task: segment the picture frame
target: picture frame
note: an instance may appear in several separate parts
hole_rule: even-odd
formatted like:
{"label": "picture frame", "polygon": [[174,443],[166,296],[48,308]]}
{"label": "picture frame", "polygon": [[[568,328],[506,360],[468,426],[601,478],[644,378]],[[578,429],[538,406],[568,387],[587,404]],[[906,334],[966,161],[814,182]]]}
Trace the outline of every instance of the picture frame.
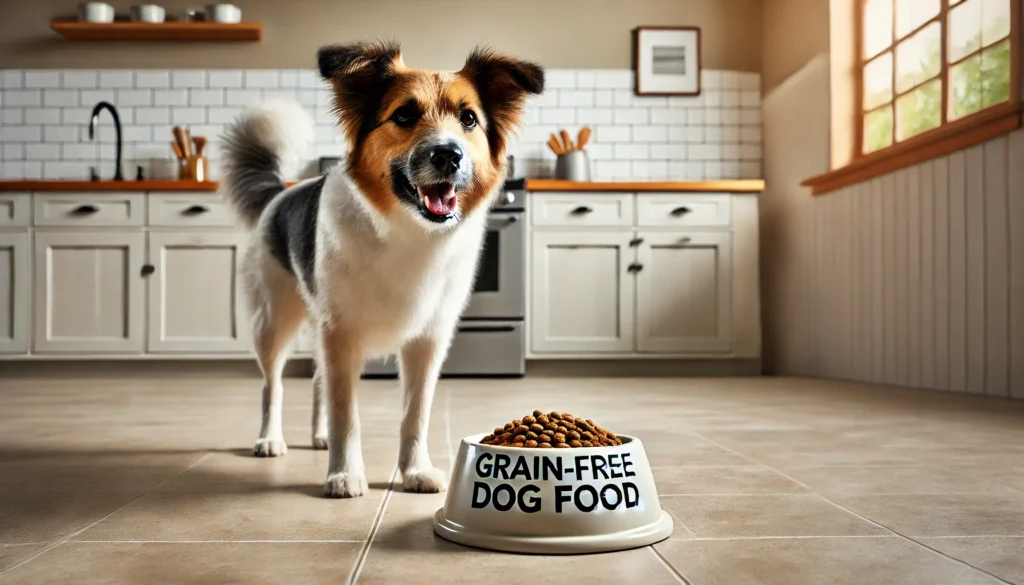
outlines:
{"label": "picture frame", "polygon": [[695,96],[701,94],[701,31],[699,27],[685,26],[668,27],[662,26],[641,26],[633,30],[634,90],[636,95],[655,96]]}

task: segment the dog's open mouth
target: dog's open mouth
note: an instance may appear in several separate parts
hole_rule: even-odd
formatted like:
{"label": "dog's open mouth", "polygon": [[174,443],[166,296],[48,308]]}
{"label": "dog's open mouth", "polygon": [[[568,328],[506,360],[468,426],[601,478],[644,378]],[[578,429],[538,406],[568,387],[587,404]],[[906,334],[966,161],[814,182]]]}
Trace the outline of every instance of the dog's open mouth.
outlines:
{"label": "dog's open mouth", "polygon": [[426,209],[429,213],[440,218],[446,218],[455,212],[458,198],[452,183],[442,182],[432,184],[417,186],[417,193]]}

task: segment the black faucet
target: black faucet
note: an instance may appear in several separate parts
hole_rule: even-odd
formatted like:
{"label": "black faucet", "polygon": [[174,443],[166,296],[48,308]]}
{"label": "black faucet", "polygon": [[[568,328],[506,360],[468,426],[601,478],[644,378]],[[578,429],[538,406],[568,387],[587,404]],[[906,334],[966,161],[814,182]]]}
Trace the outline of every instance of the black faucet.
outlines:
{"label": "black faucet", "polygon": [[122,130],[119,115],[116,108],[111,103],[104,101],[97,103],[92,112],[89,127],[89,139],[93,141],[97,121],[101,110],[106,109],[110,111],[115,125],[117,142],[116,147],[116,164],[114,181],[123,181],[122,167]]}

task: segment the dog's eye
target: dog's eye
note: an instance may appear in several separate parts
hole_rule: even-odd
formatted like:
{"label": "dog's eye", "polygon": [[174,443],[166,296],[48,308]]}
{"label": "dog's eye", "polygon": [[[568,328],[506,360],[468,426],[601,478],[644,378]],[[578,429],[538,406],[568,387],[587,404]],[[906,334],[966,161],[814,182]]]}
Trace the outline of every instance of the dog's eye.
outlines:
{"label": "dog's eye", "polygon": [[474,113],[470,110],[464,110],[460,116],[460,121],[466,129],[470,129],[476,126],[477,122],[477,119]]}
{"label": "dog's eye", "polygon": [[414,107],[406,105],[407,106],[402,106],[395,110],[392,116],[392,120],[399,126],[404,127],[410,127],[414,125],[418,119],[419,115],[418,111]]}

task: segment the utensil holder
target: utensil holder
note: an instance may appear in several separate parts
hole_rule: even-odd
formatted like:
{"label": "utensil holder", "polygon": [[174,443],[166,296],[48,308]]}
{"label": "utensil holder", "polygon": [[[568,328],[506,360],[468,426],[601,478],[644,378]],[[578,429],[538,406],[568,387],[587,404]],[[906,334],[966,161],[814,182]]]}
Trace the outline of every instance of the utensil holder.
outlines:
{"label": "utensil holder", "polygon": [[200,182],[204,182],[208,180],[208,165],[206,157],[198,156],[192,156],[185,159],[180,159],[179,174],[179,180],[188,180]]}
{"label": "utensil holder", "polygon": [[585,151],[575,150],[557,156],[554,175],[556,179],[560,179],[574,181],[589,181],[591,177],[589,157]]}

